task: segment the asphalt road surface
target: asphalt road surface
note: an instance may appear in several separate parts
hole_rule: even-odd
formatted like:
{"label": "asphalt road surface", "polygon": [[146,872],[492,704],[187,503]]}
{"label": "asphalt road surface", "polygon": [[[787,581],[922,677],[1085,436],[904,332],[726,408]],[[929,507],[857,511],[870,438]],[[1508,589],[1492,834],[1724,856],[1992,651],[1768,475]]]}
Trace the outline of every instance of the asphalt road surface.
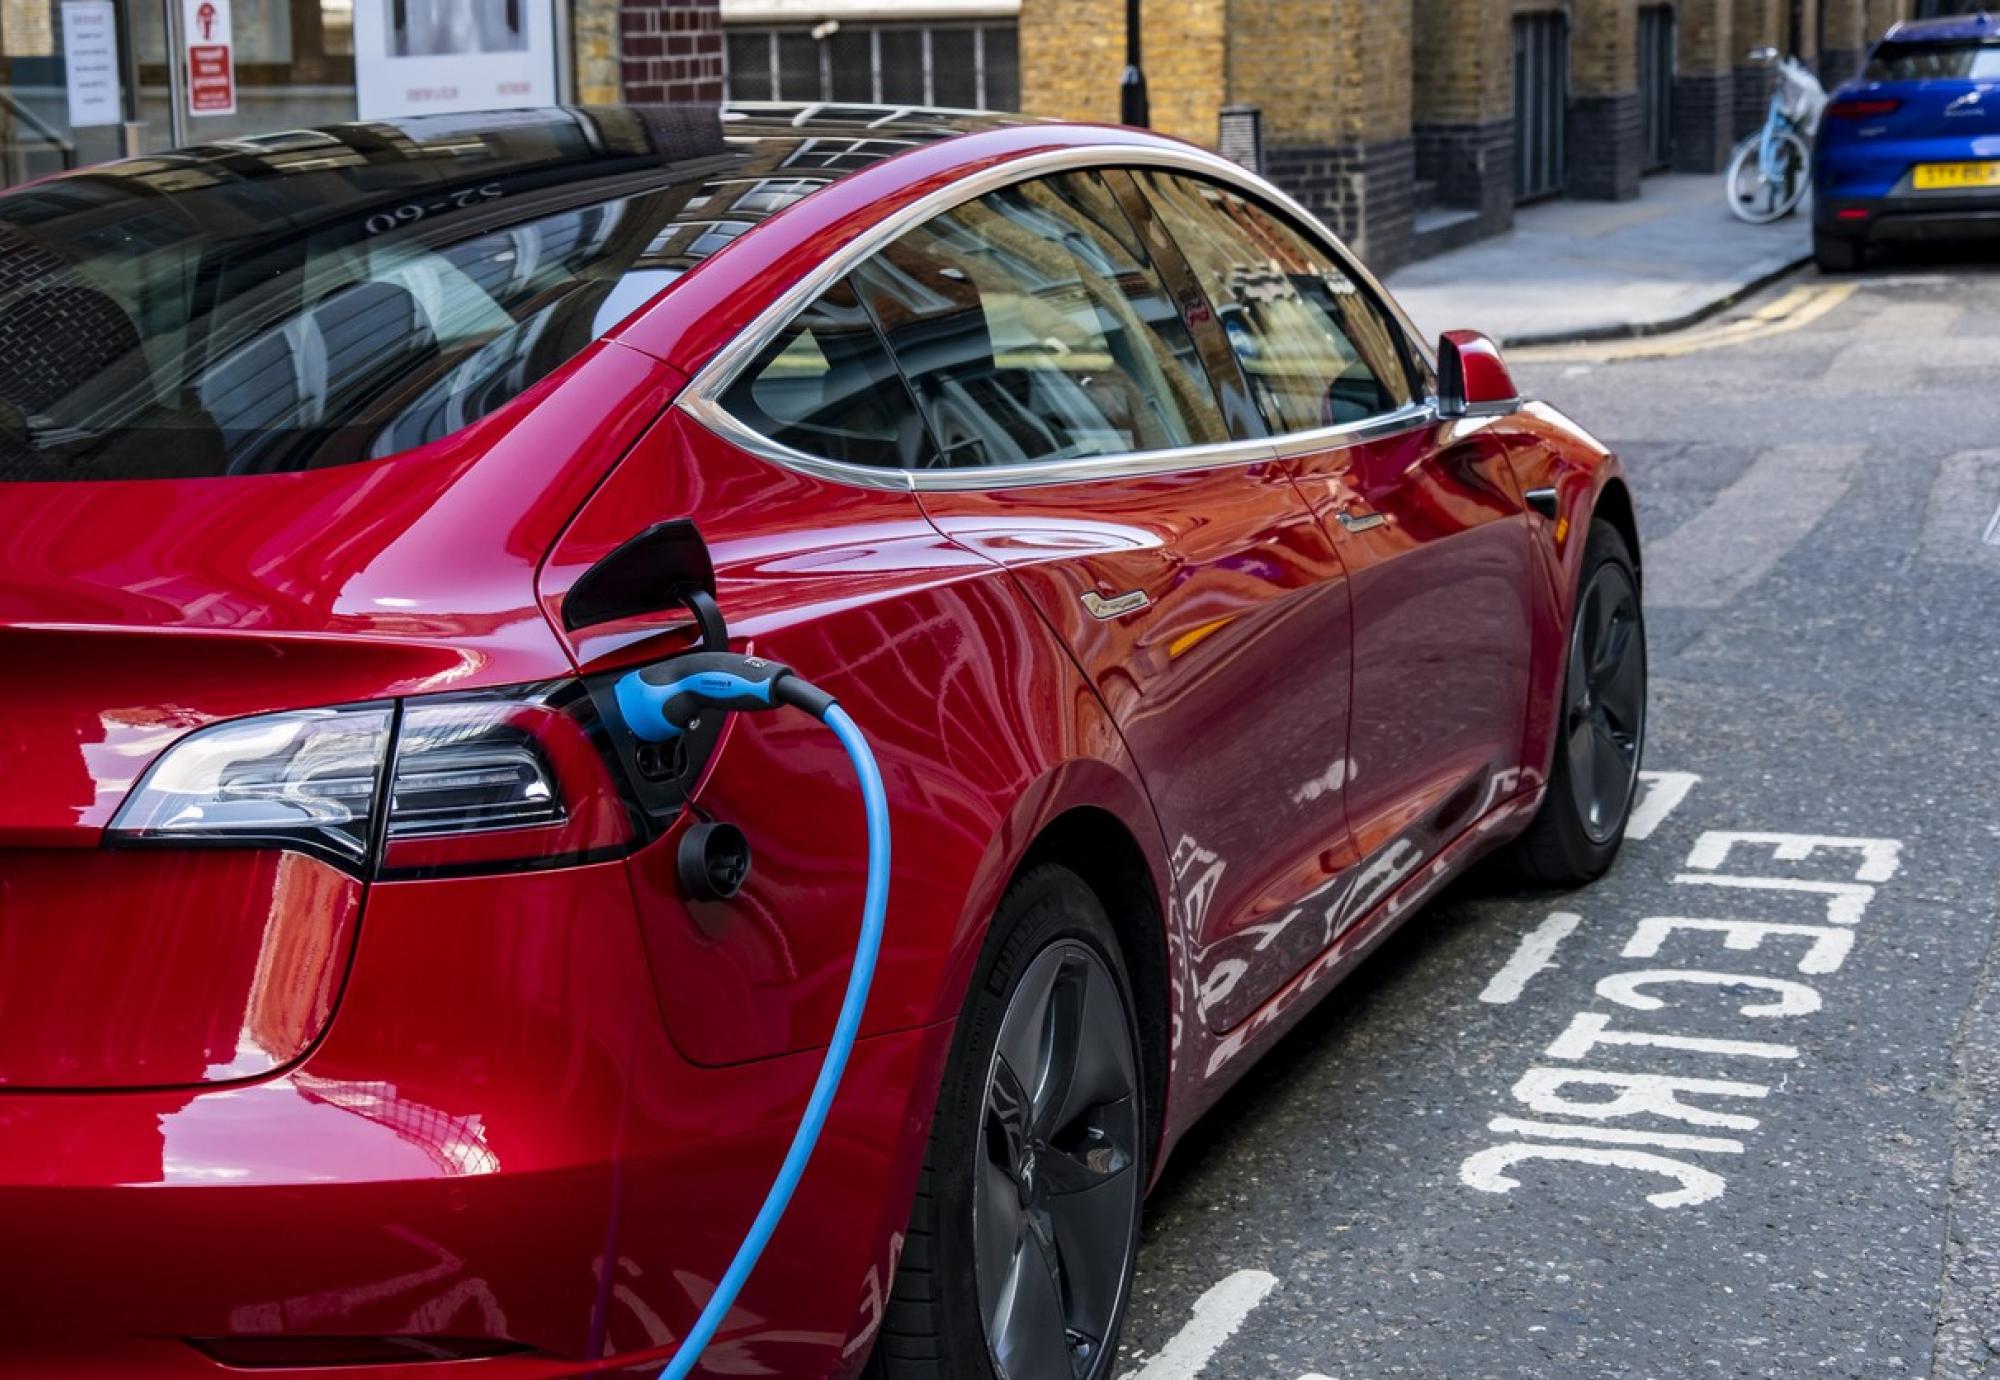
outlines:
{"label": "asphalt road surface", "polygon": [[1643,531],[1653,698],[1642,827],[1607,880],[1575,894],[1506,897],[1462,887],[1410,922],[1224,1102],[1178,1153],[1150,1205],[1122,1373],[1147,1380],[1423,1377],[2000,1376],[2000,263],[1993,259],[1897,265],[1838,286],[1802,276],[1689,339],[1518,358],[1518,380],[1616,445],[1634,477]]}

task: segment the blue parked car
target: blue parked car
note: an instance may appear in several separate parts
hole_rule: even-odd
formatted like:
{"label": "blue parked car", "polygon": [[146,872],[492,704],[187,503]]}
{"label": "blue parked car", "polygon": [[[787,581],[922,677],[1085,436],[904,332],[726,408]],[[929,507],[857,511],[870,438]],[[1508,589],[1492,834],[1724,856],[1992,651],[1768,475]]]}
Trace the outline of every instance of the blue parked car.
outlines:
{"label": "blue parked car", "polygon": [[1820,269],[1831,272],[1859,268],[1870,245],[1950,238],[2000,238],[2000,15],[1980,14],[1896,25],[1872,50],[1861,76],[1835,93],[1820,124],[1814,167],[1814,249]]}

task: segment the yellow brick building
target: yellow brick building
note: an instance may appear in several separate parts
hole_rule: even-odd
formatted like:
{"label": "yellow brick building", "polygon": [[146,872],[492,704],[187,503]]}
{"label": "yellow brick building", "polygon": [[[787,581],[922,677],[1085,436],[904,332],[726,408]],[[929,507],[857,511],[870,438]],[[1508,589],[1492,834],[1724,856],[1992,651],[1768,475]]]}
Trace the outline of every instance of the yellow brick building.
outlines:
{"label": "yellow brick building", "polygon": [[[1762,121],[1773,77],[1747,54],[1763,46],[1797,51],[1832,86],[1854,73],[1867,44],[1925,0],[1141,0],[1142,59],[1154,128],[1216,147],[1224,107],[1253,110],[1261,131],[1264,171],[1334,225],[1378,265],[1390,265],[1507,228],[1518,204],[1552,194],[1616,200],[1639,195],[1651,171],[1719,172],[1737,139]],[[1106,121],[1119,119],[1128,0],[721,0],[733,96],[910,100],[1009,105],[1037,114]]]}

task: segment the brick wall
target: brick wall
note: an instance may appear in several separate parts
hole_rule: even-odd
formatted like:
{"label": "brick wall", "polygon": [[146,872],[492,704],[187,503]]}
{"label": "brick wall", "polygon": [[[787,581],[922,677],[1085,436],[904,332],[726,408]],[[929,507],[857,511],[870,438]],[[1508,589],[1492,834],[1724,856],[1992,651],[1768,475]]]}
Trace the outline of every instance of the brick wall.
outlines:
{"label": "brick wall", "polygon": [[1678,0],[1676,7],[1677,50],[1673,110],[1673,167],[1678,172],[1706,174],[1722,171],[1735,143],[1734,69],[1737,62],[1733,0]]}
{"label": "brick wall", "polygon": [[1862,52],[1866,42],[1867,12],[1866,0],[1823,0],[1823,22],[1824,48],[1820,55],[1820,77],[1830,90],[1852,77],[1858,69]]}
{"label": "brick wall", "polygon": [[1870,42],[1882,36],[1895,23],[1910,16],[1915,8],[1908,0],[1868,0],[1866,33]]}
{"label": "brick wall", "polygon": [[571,15],[576,95],[580,103],[600,105],[617,103],[621,95],[620,30],[620,0],[573,0]]}
{"label": "brick wall", "polygon": [[1412,59],[1413,0],[1230,0],[1228,11],[1227,89],[1230,101],[1262,108],[1269,174],[1381,268],[1400,262],[1409,252],[1414,202],[1414,167]]}
{"label": "brick wall", "polygon": [[1416,122],[1480,124],[1510,116],[1512,106],[1512,0],[1416,0],[1412,41],[1413,99]]}
{"label": "brick wall", "polygon": [[[1148,84],[1152,126],[1163,132],[1211,147],[1217,142],[1219,110],[1226,102],[1228,0],[1146,0],[1142,11],[1143,67]],[[1122,19],[1117,27],[1120,46],[1114,78],[1124,70]]]}
{"label": "brick wall", "polygon": [[[1019,21],[1022,108],[1027,113],[1071,119],[1116,122],[1120,116],[1120,90],[1126,55],[1125,0],[1023,0]],[[1141,13],[1142,65],[1147,80],[1152,128],[1208,146],[1216,144],[1219,112],[1225,98],[1225,55],[1228,0],[1145,0]]]}
{"label": "brick wall", "polygon": [[1018,23],[1022,108],[1025,113],[1074,120],[1116,121],[1119,111],[1118,84],[1125,61],[1124,0],[1023,0]]}
{"label": "brick wall", "polygon": [[1513,0],[1415,0],[1412,42],[1413,124],[1418,210],[1441,209],[1475,212],[1478,226],[1442,232],[1444,243],[1503,232],[1512,225],[1514,162],[1512,47]]}
{"label": "brick wall", "polygon": [[624,98],[630,102],[720,102],[723,97],[722,34],[718,0],[619,0],[619,47],[621,82]]}
{"label": "brick wall", "polygon": [[[1269,173],[1381,265],[1407,255],[1419,208],[1475,211],[1480,234],[1511,225],[1514,151],[1512,21],[1518,13],[1563,10],[1570,18],[1569,194],[1617,200],[1641,194],[1641,112],[1638,95],[1638,11],[1647,0],[1145,0],[1146,66],[1155,127],[1213,147],[1220,106],[1242,102],[1262,109]],[[1674,0],[1677,37],[1672,136],[1674,169],[1704,175],[1719,171],[1738,139],[1762,123],[1772,82],[1770,70],[1745,61],[1749,48],[1787,44],[1792,0]],[[1035,114],[1115,120],[1124,51],[1123,0],[1023,0],[1020,21],[1024,107]],[[1804,0],[1802,41],[1809,58],[1818,45],[1820,5],[1826,5],[1825,75],[1836,80],[1850,71],[1867,43],[1912,8],[1912,0]]]}

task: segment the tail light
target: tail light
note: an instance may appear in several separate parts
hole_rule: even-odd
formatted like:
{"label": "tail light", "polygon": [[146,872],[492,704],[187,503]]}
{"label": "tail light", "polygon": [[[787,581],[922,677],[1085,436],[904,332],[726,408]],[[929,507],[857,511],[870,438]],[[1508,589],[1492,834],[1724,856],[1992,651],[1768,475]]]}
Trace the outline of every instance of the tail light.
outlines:
{"label": "tail light", "polygon": [[122,845],[284,847],[315,854],[355,874],[405,877],[563,865],[615,856],[652,836],[658,792],[643,803],[632,789],[619,749],[582,684],[567,681],[501,690],[272,714],[210,725],[175,742],[147,771],[107,828],[107,842]]}
{"label": "tail light", "polygon": [[1826,113],[1828,117],[1840,119],[1859,119],[1880,118],[1894,113],[1902,107],[1904,101],[1894,98],[1850,98],[1834,101],[1828,107]]}

